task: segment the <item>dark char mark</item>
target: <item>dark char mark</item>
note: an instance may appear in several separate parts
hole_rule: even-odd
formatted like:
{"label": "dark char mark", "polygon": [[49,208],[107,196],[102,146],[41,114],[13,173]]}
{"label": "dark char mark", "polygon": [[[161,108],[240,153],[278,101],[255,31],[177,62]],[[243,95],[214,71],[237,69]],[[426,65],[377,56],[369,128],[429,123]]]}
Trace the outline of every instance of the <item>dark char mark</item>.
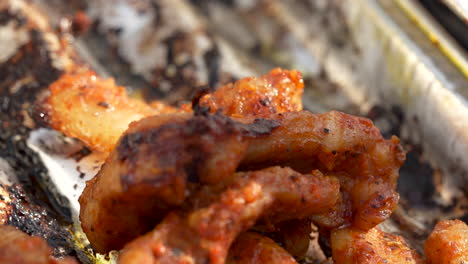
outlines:
{"label": "dark char mark", "polygon": [[[221,142],[229,138],[236,137],[254,137],[268,135],[279,125],[276,121],[264,119],[257,119],[251,124],[241,124],[219,113],[208,115],[195,116],[187,120],[180,122],[172,122],[153,128],[125,135],[121,140],[116,149],[120,162],[124,162],[131,167],[130,172],[126,175],[122,175],[121,179],[122,183],[125,188],[138,184],[133,176],[138,158],[144,155],[157,156],[161,166],[183,168],[190,182],[198,182],[198,173],[199,166],[203,165],[203,160],[209,158],[213,150],[206,147],[207,142]],[[157,182],[165,180],[173,175],[162,175],[156,179],[143,182],[149,184],[156,184]]]}
{"label": "dark char mark", "polygon": [[[41,31],[33,28],[28,31],[30,42],[22,46],[12,58],[0,64],[0,157],[6,161],[12,167],[21,186],[17,185],[8,188],[12,202],[13,212],[9,217],[8,224],[15,226],[29,234],[38,235],[45,238],[54,249],[54,256],[77,255],[85,264],[88,258],[75,251],[73,242],[68,228],[71,222],[71,216],[68,206],[68,200],[59,194],[49,179],[48,171],[38,154],[28,147],[26,142],[32,129],[37,128],[37,122],[31,114],[32,108],[39,96],[53,82],[59,78],[62,72],[54,67],[52,63],[52,57],[47,48]],[[13,14],[3,9],[0,13],[0,26],[15,20],[20,26],[28,22],[27,18],[20,12]],[[21,84],[16,90],[11,90],[12,86],[25,77],[31,78],[32,80]],[[24,122],[28,119],[34,122]]]}

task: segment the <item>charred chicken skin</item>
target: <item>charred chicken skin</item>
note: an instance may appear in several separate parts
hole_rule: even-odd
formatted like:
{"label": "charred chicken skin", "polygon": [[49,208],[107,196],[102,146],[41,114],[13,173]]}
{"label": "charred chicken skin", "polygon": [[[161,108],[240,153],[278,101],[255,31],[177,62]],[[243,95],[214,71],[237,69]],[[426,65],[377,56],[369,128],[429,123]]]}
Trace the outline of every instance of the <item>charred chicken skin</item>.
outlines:
{"label": "charred chicken skin", "polygon": [[[194,116],[184,113],[155,116],[134,123],[121,140],[97,176],[88,183],[80,199],[82,226],[93,246],[100,252],[117,249],[130,239],[145,232],[169,211],[182,204],[191,191],[191,183],[213,184],[227,180],[239,168],[256,168],[277,165],[287,165],[305,172],[315,169],[337,174],[342,183],[341,202],[329,207],[328,211],[317,217],[319,223],[332,227],[350,222],[362,228],[372,227],[388,217],[399,199],[395,189],[398,170],[404,159],[404,154],[400,149],[396,138],[390,141],[384,140],[370,121],[337,112],[314,114],[303,111],[272,115],[271,119],[259,120],[251,124],[237,123],[222,115]],[[146,201],[143,205],[135,201]]]}
{"label": "charred chicken skin", "polygon": [[80,198],[81,210],[80,217],[83,228],[94,248],[100,252],[121,248],[129,240],[150,230],[171,210],[182,204],[185,199],[198,184],[211,184],[225,181],[232,177],[247,148],[247,138],[259,136],[270,132],[275,123],[261,121],[248,125],[237,123],[222,115],[194,116],[190,113],[177,113],[169,115],[161,115],[147,118],[132,124],[95,178],[89,182]]}
{"label": "charred chicken skin", "polygon": [[[90,148],[94,150],[107,153],[111,151],[120,137],[131,122],[139,120],[145,117],[179,111],[192,112],[192,105],[186,105],[179,109],[170,106],[158,101],[148,104],[140,100],[128,97],[124,87],[116,85],[113,79],[103,79],[99,77],[92,71],[85,71],[80,73],[65,74],[49,87],[50,95],[44,104],[47,112],[47,121],[51,127],[62,132],[70,137],[78,138]],[[290,71],[277,68],[261,78],[248,77],[222,87],[212,94],[204,95],[200,101],[200,107],[206,107],[212,112],[220,111],[226,115],[236,117],[250,117],[259,118],[270,113],[277,113],[302,110],[301,98],[303,91],[303,81],[300,73],[296,71]]]}

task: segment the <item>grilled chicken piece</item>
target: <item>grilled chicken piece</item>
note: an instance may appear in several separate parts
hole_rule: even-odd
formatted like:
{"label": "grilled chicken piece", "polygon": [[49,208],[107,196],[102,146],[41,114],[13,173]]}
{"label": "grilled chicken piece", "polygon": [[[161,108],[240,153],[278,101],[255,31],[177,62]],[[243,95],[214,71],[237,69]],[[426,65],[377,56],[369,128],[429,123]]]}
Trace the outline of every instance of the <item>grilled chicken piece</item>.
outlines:
{"label": "grilled chicken piece", "polygon": [[12,226],[0,225],[0,263],[30,264],[77,264],[78,262],[74,259],[70,257],[66,257],[61,259],[57,259],[52,256],[52,251],[44,239],[36,236],[29,236],[21,231]]}
{"label": "grilled chicken piece", "polygon": [[[228,116],[240,118],[240,117],[248,119],[253,118],[266,118],[275,113],[292,112],[302,110],[302,96],[304,86],[301,73],[294,70],[289,71],[277,68],[262,77],[250,77],[244,78],[236,82],[225,85],[221,87],[216,91],[201,98],[198,107],[207,107],[212,113],[219,111]],[[183,106],[183,108],[189,108],[192,106]]]}
{"label": "grilled chicken piece", "polygon": [[116,85],[113,79],[102,79],[98,77],[93,72],[90,71],[79,74],[69,74],[61,76],[59,80],[50,85],[49,89],[51,93],[46,103],[48,114],[48,120],[52,128],[62,132],[70,137],[78,138],[88,146],[95,150],[102,152],[110,152],[119,138],[128,127],[131,122],[139,120],[145,117],[165,113],[175,112],[176,109],[162,103],[153,103],[151,106],[140,100],[129,98],[126,93],[125,88]]}
{"label": "grilled chicken piece", "polygon": [[333,259],[335,263],[344,264],[424,264],[423,259],[413,250],[408,246],[402,237],[397,236],[383,232],[377,228],[370,229],[369,231],[363,231],[352,228],[334,229],[331,234],[331,243]]}
{"label": "grilled chicken piece", "polygon": [[211,184],[225,181],[231,178],[244,154],[247,147],[246,136],[258,136],[269,133],[274,126],[272,122],[255,123],[250,125],[237,123],[222,115],[194,116],[190,113],[177,113],[166,115],[160,115],[144,119],[131,125],[96,177],[89,182],[80,198],[81,209],[80,216],[83,229],[94,248],[101,253],[113,249],[119,249],[128,241],[152,229],[168,212],[182,203],[197,183],[207,183]]}
{"label": "grilled chicken piece", "polygon": [[459,220],[445,220],[438,223],[427,240],[424,245],[424,250],[426,257],[427,264],[455,264],[468,263],[468,228],[467,224]]}
{"label": "grilled chicken piece", "polygon": [[154,230],[126,245],[119,256],[119,263],[125,264],[134,263],[172,263],[201,263],[224,264],[231,244],[240,232],[244,231],[251,227],[261,218],[271,222],[282,221],[295,218],[303,218],[324,211],[335,203],[338,197],[339,189],[339,182],[333,177],[325,177],[318,171],[303,175],[288,168],[274,167],[258,171],[236,173],[234,181],[216,186],[205,186],[186,203],[183,209],[171,212]]}
{"label": "grilled chicken piece", "polygon": [[284,249],[272,240],[272,239],[253,232],[246,232],[239,235],[230,248],[226,263],[227,264],[263,264],[267,263],[272,264],[297,264],[296,260]]}
{"label": "grilled chicken piece", "polygon": [[259,120],[251,124],[237,123],[222,115],[193,116],[188,113],[181,113],[151,117],[132,124],[96,177],[88,183],[80,199],[81,209],[80,214],[83,228],[94,248],[100,252],[120,248],[125,242],[147,231],[169,211],[180,205],[191,192],[190,185],[197,182],[208,184],[219,183],[228,179],[241,163],[241,168],[266,167],[278,164],[290,165],[305,172],[317,169],[338,174],[342,184],[341,202],[316,219],[320,224],[331,227],[351,222],[357,226],[370,228],[386,219],[396,206],[398,195],[395,191],[398,170],[404,159],[404,155],[399,146],[396,137],[390,141],[384,140],[377,129],[366,119],[354,117],[341,113],[313,114],[306,112],[291,112],[271,116],[271,120]]}
{"label": "grilled chicken piece", "polygon": [[400,145],[396,137],[386,141],[370,120],[334,111],[322,114],[314,114],[304,111],[285,113],[271,116],[272,120],[278,121],[278,126],[269,136],[251,139],[248,150],[240,165],[240,169],[256,169],[274,165],[280,165],[289,166],[303,173],[318,168],[321,172],[339,175],[342,187],[342,194],[341,201],[327,213],[314,219],[320,226],[335,227],[348,223],[366,230],[371,228],[388,218],[396,206],[399,198],[398,194],[395,190],[397,181],[399,175],[398,171],[405,158],[405,154]]}
{"label": "grilled chicken piece", "polygon": [[[119,138],[128,127],[131,122],[150,116],[181,111],[161,102],[156,101],[149,105],[140,100],[129,98],[126,93],[124,88],[116,85],[112,79],[101,79],[91,71],[86,71],[79,74],[67,74],[62,76],[49,87],[50,95],[43,107],[47,110],[47,120],[51,127],[71,137],[78,138],[92,149],[107,153],[111,151]],[[290,111],[297,111],[302,109],[301,96],[303,92],[303,83],[300,72],[277,69],[260,78],[250,77],[222,87],[216,92],[203,96],[199,103],[198,107],[208,107],[213,112],[220,111],[224,114],[233,117],[256,118],[264,117],[271,113],[280,113]],[[188,112],[192,111],[191,105],[184,105],[183,109]]]}
{"label": "grilled chicken piece", "polygon": [[[247,147],[245,140],[240,138],[240,130],[227,120],[212,118],[204,123],[204,118],[198,118],[199,121],[187,120],[191,114],[175,114],[150,117],[132,125],[122,138],[119,147],[109,158],[96,179],[89,183],[80,200],[82,206],[81,215],[83,227],[94,247],[99,251],[120,248],[128,240],[151,229],[157,221],[176,205],[180,205],[187,195],[187,187],[185,181],[187,174],[184,170],[191,167],[204,168],[196,172],[188,172],[190,177],[206,182],[216,182],[231,176],[235,170]],[[213,111],[218,110],[227,115],[249,118],[258,113],[261,117],[270,112],[292,111],[302,109],[300,97],[303,91],[303,83],[299,72],[276,69],[261,78],[245,78],[232,85],[225,86],[218,91],[201,99],[200,107],[211,106]],[[69,115],[69,111],[51,111],[61,119],[73,118],[73,122],[69,123],[68,127],[56,127],[67,133],[71,133],[69,127],[80,129],[77,137],[86,142],[97,141],[92,146],[113,142],[118,133],[123,126],[106,126],[110,129],[103,132],[99,125],[93,126],[100,131],[89,131],[89,123],[114,123],[122,111],[132,118],[136,118],[140,114],[134,111],[134,115],[126,111],[128,103],[114,105],[115,112],[105,112],[105,116],[95,116],[92,111],[86,110],[90,107],[100,108],[99,103],[106,91],[104,87],[96,87],[97,91],[90,89],[89,93],[97,96],[88,100],[77,100],[76,104],[69,107],[81,114]],[[52,96],[48,99],[66,107],[53,91],[57,90],[66,95],[68,90],[75,97],[83,96],[84,90],[77,85],[74,92],[70,82],[63,87],[59,85],[62,80],[51,86]],[[273,124],[254,122],[255,130],[261,129],[253,134],[268,132]],[[146,200],[145,196],[154,201],[142,206],[134,203],[134,196]],[[121,96],[107,96],[105,102],[113,101],[130,100]],[[166,169],[155,168],[164,163],[177,177],[168,177]],[[136,176],[134,182],[119,179],[123,174]],[[135,157],[120,163],[122,151]],[[89,122],[82,127],[81,123],[83,116],[89,116]],[[162,106],[161,113],[173,112],[172,108]],[[166,178],[152,187],[150,182],[159,178]],[[202,141],[195,143],[203,132],[208,134]],[[146,182],[145,187],[150,192],[141,192],[142,182]],[[244,96],[242,102],[237,101],[236,93]],[[109,85],[111,95],[115,95],[116,88]],[[91,76],[85,77],[84,83],[92,83]],[[110,222],[118,223],[111,228],[106,223],[115,218]],[[173,155],[170,164],[164,155]],[[143,108],[148,113],[148,109],[137,104],[136,110]],[[132,217],[122,217],[129,214],[127,210],[131,210]],[[230,96],[221,97],[225,90]],[[115,207],[106,205],[112,200]],[[260,96],[260,92],[266,92],[265,98]],[[164,125],[166,121],[180,124],[172,124]],[[138,150],[145,146],[148,151]],[[186,106],[186,110],[191,111],[191,106]],[[161,153],[151,149],[161,149]],[[107,145],[107,149],[111,148],[112,143]],[[212,158],[203,157],[203,153]],[[160,199],[151,196],[156,194]],[[156,134],[160,129],[162,134]],[[122,222],[117,219],[127,219]],[[115,135],[111,140],[110,135]]]}

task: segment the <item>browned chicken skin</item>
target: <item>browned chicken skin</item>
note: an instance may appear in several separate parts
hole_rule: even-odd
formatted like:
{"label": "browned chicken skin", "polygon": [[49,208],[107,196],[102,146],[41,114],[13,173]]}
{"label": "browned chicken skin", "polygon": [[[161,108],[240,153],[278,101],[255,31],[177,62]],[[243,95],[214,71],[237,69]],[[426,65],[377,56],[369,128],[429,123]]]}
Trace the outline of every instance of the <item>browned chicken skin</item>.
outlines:
{"label": "browned chicken skin", "polygon": [[296,260],[284,249],[272,240],[272,239],[253,232],[246,232],[239,235],[230,248],[226,263],[227,264],[297,264]]}
{"label": "browned chicken skin", "polygon": [[395,190],[397,181],[399,175],[398,171],[405,158],[405,154],[400,145],[396,137],[386,141],[370,120],[345,114],[335,111],[323,114],[314,114],[304,111],[279,114],[271,117],[280,124],[269,136],[250,140],[249,147],[245,156],[241,163],[241,168],[258,168],[274,165],[286,165],[303,172],[318,169],[323,172],[336,174],[340,179],[342,187],[342,202],[338,204],[323,216],[314,218],[319,225],[331,227],[336,227],[350,222],[357,227],[364,229],[369,229],[383,221],[391,214],[398,202],[398,195]]}
{"label": "browned chicken skin", "polygon": [[324,177],[319,171],[314,171],[310,174],[303,175],[288,168],[273,167],[257,171],[240,173],[235,173],[235,180],[229,183],[218,186],[205,186],[187,202],[182,210],[171,212],[154,230],[126,245],[119,256],[119,263],[158,263],[162,264],[193,263],[201,263],[224,264],[230,246],[240,232],[244,231],[253,226],[259,218],[265,218],[271,221],[281,221],[294,218],[302,218],[324,211],[335,203],[338,196],[339,185],[337,180],[332,177]]}
{"label": "browned chicken skin", "polygon": [[182,204],[186,197],[191,194],[191,189],[199,183],[211,184],[221,182],[231,178],[244,154],[247,147],[247,139],[270,132],[275,126],[274,122],[259,122],[249,125],[237,123],[222,115],[194,116],[190,113],[177,113],[169,115],[161,115],[147,118],[132,124],[95,178],[89,182],[80,198],[81,209],[80,216],[83,228],[94,248],[101,253],[114,249],[120,249],[126,242],[150,230],[171,210]]}
{"label": "browned chicken skin", "polygon": [[[147,231],[170,210],[181,204],[190,193],[190,182],[213,183],[221,182],[229,178],[241,162],[241,168],[255,168],[276,165],[288,165],[305,172],[316,169],[337,174],[342,182],[342,200],[338,205],[329,208],[329,212],[317,217],[316,221],[325,226],[333,227],[351,222],[362,228],[370,228],[386,219],[399,201],[395,189],[399,166],[403,163],[404,154],[399,147],[397,138],[386,142],[370,121],[337,112],[314,114],[303,111],[271,115],[271,120],[260,120],[250,125],[237,123],[222,115],[193,116],[187,112],[151,117],[134,123],[126,133],[97,176],[88,183],[80,199],[82,226],[94,248],[100,252],[120,248],[127,241]],[[252,131],[258,136],[249,136],[247,131]]]}
{"label": "browned chicken skin", "polygon": [[[254,118],[266,118],[273,114],[278,113],[298,111],[302,110],[302,96],[304,86],[301,73],[294,70],[284,70],[277,68],[272,70],[267,74],[262,77],[248,77],[221,87],[212,94],[208,94],[202,97],[199,102],[199,107],[207,107],[213,113],[219,110],[225,115],[237,118],[243,118],[247,119]],[[187,110],[191,110],[191,105],[187,105],[182,107]]]}
{"label": "browned chicken skin", "polygon": [[[49,87],[50,95],[44,105],[48,113],[48,122],[53,128],[62,132],[68,136],[78,138],[93,150],[107,153],[111,151],[119,138],[128,127],[131,122],[139,120],[145,117],[161,114],[182,111],[160,102],[154,102],[149,105],[142,101],[128,97],[124,88],[116,85],[113,79],[100,79],[93,71],[85,71],[80,73],[65,74]],[[301,74],[296,71],[290,71],[277,68],[261,78],[248,77],[222,87],[214,93],[203,96],[200,102],[200,106],[209,107],[212,112],[219,110],[226,115],[236,117],[262,117],[268,114],[302,110],[301,98],[303,91],[303,83]],[[181,108],[186,111],[191,111],[191,105],[186,105]]]}
{"label": "browned chicken skin", "polygon": [[116,85],[113,79],[102,79],[98,77],[91,71],[86,71],[82,73],[65,74],[49,87],[50,94],[45,105],[47,109],[47,116],[49,124],[54,128],[62,132],[68,136],[77,138],[84,142],[89,148],[102,152],[108,152],[112,150],[118,139],[127,128],[130,123],[144,117],[163,113],[174,112],[176,109],[162,103],[155,102],[150,106],[140,100],[129,98],[126,93],[125,88]]}
{"label": "browned chicken skin", "polygon": [[[186,177],[193,179],[200,177],[201,182],[214,183],[230,177],[235,170],[247,147],[246,139],[240,137],[239,130],[231,125],[224,128],[222,124],[217,124],[218,134],[201,136],[205,131],[192,131],[192,136],[183,131],[186,124],[180,124],[179,133],[173,133],[173,127],[160,136],[159,142],[153,138],[154,131],[163,123],[186,119],[193,115],[186,113],[175,113],[171,115],[160,115],[148,118],[132,125],[122,139],[118,149],[111,154],[98,176],[89,183],[80,199],[82,206],[80,213],[83,227],[95,249],[101,252],[121,248],[125,242],[149,230],[175,205],[180,205],[187,195]],[[225,86],[213,94],[204,96],[199,104],[205,106],[209,104],[212,111],[219,110],[224,114],[230,116],[243,116],[251,117],[256,114],[299,110],[302,109],[301,98],[304,86],[299,72],[276,69],[261,78],[245,78],[232,85]],[[119,163],[120,155],[125,152],[133,158]],[[200,168],[198,172],[192,171],[189,176],[182,170],[191,170],[190,166]],[[185,144],[184,137],[192,137],[195,141]],[[272,101],[270,104],[259,103],[259,99]],[[137,143],[136,137],[147,138],[143,142]],[[243,94],[243,98],[240,102],[235,94]],[[134,202],[140,199],[148,201],[144,204]],[[150,142],[145,152],[141,147]],[[150,151],[150,146],[161,151]],[[163,108],[162,113],[171,111]],[[207,151],[211,153],[209,158],[202,155],[208,155]],[[165,169],[156,164],[164,164]],[[181,143],[186,147],[180,148]],[[111,228],[109,222],[114,223]],[[172,174],[166,171],[173,170]],[[195,143],[199,138],[203,139]]]}
{"label": "browned chicken skin", "polygon": [[370,229],[369,231],[363,231],[352,228],[345,228],[332,231],[331,238],[331,244],[334,263],[345,264],[424,264],[423,259],[413,250],[408,246],[402,237],[397,236],[383,232],[377,228]]}
{"label": "browned chicken skin", "polygon": [[468,225],[460,220],[446,220],[438,223],[427,240],[424,245],[424,250],[426,257],[427,264],[464,264],[468,263]]}
{"label": "browned chicken skin", "polygon": [[76,260],[69,257],[61,259],[57,259],[52,256],[52,251],[45,240],[43,238],[35,236],[30,236],[12,226],[0,225],[0,263],[23,264],[77,264]]}

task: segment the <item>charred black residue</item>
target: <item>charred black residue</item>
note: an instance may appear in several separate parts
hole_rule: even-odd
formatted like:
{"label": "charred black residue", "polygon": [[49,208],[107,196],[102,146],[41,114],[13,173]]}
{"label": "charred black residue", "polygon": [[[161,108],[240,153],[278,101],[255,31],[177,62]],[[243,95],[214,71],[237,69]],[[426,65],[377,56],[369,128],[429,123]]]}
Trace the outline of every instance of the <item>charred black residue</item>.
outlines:
{"label": "charred black residue", "polygon": [[[433,198],[435,187],[432,178],[434,171],[430,164],[422,159],[422,149],[416,145],[412,144],[404,139],[402,139],[404,146],[407,151],[406,160],[400,170],[400,176],[398,182],[398,191],[402,198],[402,204],[407,204],[414,208],[419,208],[434,207],[435,205]],[[385,138],[390,138],[392,135],[401,136],[401,131],[405,120],[405,116],[401,107],[395,105],[390,108],[385,108],[378,106],[374,106],[367,115],[380,129]]]}
{"label": "charred black residue", "polygon": [[209,94],[210,90],[206,87],[203,87],[199,89],[198,90],[193,97],[192,102],[192,107],[195,116],[201,115],[205,116],[209,114],[210,110],[210,108],[209,107],[200,105],[200,101],[203,96],[207,94]]}
{"label": "charred black residue", "polygon": [[189,182],[198,182],[198,172],[200,167],[204,165],[204,161],[209,160],[211,155],[216,152],[213,148],[212,144],[218,142],[221,144],[230,140],[237,140],[242,141],[241,135],[246,134],[250,136],[261,135],[270,132],[275,125],[271,121],[263,120],[256,120],[253,124],[247,125],[241,124],[234,121],[228,117],[216,112],[215,114],[204,115],[175,120],[164,124],[131,133],[123,136],[116,149],[119,161],[126,164],[121,166],[128,166],[127,175],[121,177],[122,184],[128,187],[137,183],[132,174],[139,158],[143,156],[152,161],[159,168],[158,177],[154,179],[149,179],[148,183],[164,180],[168,174],[172,174],[183,175],[173,171],[174,168],[183,170]]}
{"label": "charred black residue", "polygon": [[[218,0],[218,2],[219,2],[231,8],[232,8],[236,6],[235,0]],[[210,1],[202,0],[191,0],[192,4],[199,6],[205,5]]]}
{"label": "charred black residue", "polygon": [[88,148],[83,146],[80,150],[76,152],[71,154],[69,157],[74,159],[78,162],[79,161],[85,157],[92,153],[92,151]]}
{"label": "charred black residue", "polygon": [[275,120],[264,119],[258,118],[260,119],[255,119],[253,123],[251,124],[243,125],[245,129],[243,131],[243,135],[249,137],[253,137],[271,134],[272,131],[276,128],[280,126],[279,122]]}
{"label": "charred black residue", "polygon": [[406,161],[400,169],[400,176],[398,182],[398,191],[405,201],[414,208],[426,208],[434,207],[435,203],[433,199],[435,191],[435,187],[432,178],[434,171],[429,164],[421,159],[421,152],[415,148],[407,152]]}
{"label": "charred black residue", "polygon": [[119,159],[123,162],[128,160],[135,156],[137,154],[136,152],[139,148],[139,146],[145,142],[145,134],[147,134],[143,131],[144,132],[138,132],[127,134],[122,138],[118,145],[116,149],[119,154]]}
{"label": "charred black residue", "polygon": [[109,104],[107,102],[101,101],[97,103],[97,105],[107,109],[108,107],[109,109]]}
{"label": "charred black residue", "polygon": [[206,52],[205,53],[203,57],[207,68],[208,70],[208,86],[211,91],[214,91],[219,83],[220,79],[220,64],[221,56],[218,48],[216,44],[214,42],[214,46]]}
{"label": "charred black residue", "polygon": [[[201,85],[196,75],[197,67],[193,59],[193,47],[194,49],[193,37],[188,33],[180,31],[167,38],[161,45],[167,47],[166,63],[165,67],[157,68],[155,72],[154,86],[167,93],[176,93],[180,94],[182,98],[187,98],[190,94],[194,86]],[[153,98],[152,94],[146,94],[152,98]]]}
{"label": "charred black residue", "polygon": [[0,26],[6,25],[8,23],[12,22],[12,21],[16,23],[17,26],[21,26],[25,24],[27,21],[27,20],[22,14],[18,13],[16,14],[12,13],[8,10],[1,10],[0,13]]}
{"label": "charred black residue", "polygon": [[269,98],[267,97],[265,98],[261,98],[259,99],[259,103],[263,106],[267,107],[270,106],[271,102]]}
{"label": "charred black residue", "polygon": [[53,254],[58,257],[69,255],[76,255],[74,243],[67,228],[64,227],[57,221],[55,216],[49,212],[43,207],[37,204],[37,200],[33,202],[30,198],[19,185],[14,185],[6,188],[10,196],[12,210],[7,222],[8,225],[16,226],[27,234],[37,236],[44,237],[50,246],[54,249]]}
{"label": "charred black residue", "polygon": [[401,129],[404,121],[404,113],[400,106],[394,105],[390,109],[384,108],[378,105],[376,105],[370,109],[366,116],[367,118],[371,119],[380,130],[382,134],[385,138],[389,138],[393,135],[400,136]]}
{"label": "charred black residue", "polygon": [[[70,212],[64,208],[63,203],[66,203],[62,197],[52,197],[52,195],[48,190],[44,191],[39,187],[49,188],[47,170],[36,153],[29,148],[26,143],[31,128],[34,128],[35,124],[26,124],[25,120],[28,118],[28,109],[35,104],[38,96],[50,84],[58,78],[61,72],[52,65],[52,59],[50,54],[46,48],[42,32],[32,29],[30,32],[30,42],[21,47],[14,56],[4,63],[0,64],[0,109],[0,120],[2,120],[0,127],[0,156],[9,162],[9,163],[16,172],[26,192],[39,200],[49,201],[48,207],[53,210],[58,212],[68,219]],[[12,92],[11,88],[15,83],[26,77],[33,79],[23,84]]]}
{"label": "charred black residue", "polygon": [[38,89],[38,87],[44,88],[57,79],[62,72],[54,67],[52,65],[52,60],[43,39],[43,33],[33,29],[30,32],[30,42],[21,47],[14,57],[9,59],[8,61],[0,65],[0,72],[3,72],[0,76],[0,91],[2,93],[17,81],[25,77],[33,77],[35,87],[24,87],[33,92],[28,97],[26,93],[23,93],[21,97],[29,98],[34,97]]}
{"label": "charred black residue", "polygon": [[[29,148],[26,142],[29,136],[30,131],[37,126],[28,115],[30,108],[34,105],[40,94],[44,92],[51,83],[58,79],[62,72],[54,67],[52,63],[52,57],[43,38],[43,32],[36,29],[29,29],[29,42],[19,48],[14,56],[0,65],[0,157],[6,161],[13,169],[21,187],[15,186],[8,188],[12,200],[13,212],[9,217],[8,224],[16,226],[27,233],[44,237],[54,249],[54,254],[60,256],[74,254],[74,247],[68,227],[71,222],[70,212],[67,206],[69,201],[58,194],[50,180],[47,169],[42,162],[38,154]],[[9,14],[3,11],[0,16],[0,23],[7,23],[14,20],[23,24],[27,22],[21,14]],[[24,79],[29,81],[17,82]]]}
{"label": "charred black residue", "polygon": [[[165,46],[167,50],[166,57],[166,65],[155,69],[152,83],[155,88],[146,92],[145,97],[152,99],[156,99],[159,93],[163,92],[167,101],[171,101],[189,98],[195,88],[205,84],[210,91],[214,91],[220,83],[233,80],[231,75],[220,70],[221,55],[219,49],[208,33],[204,32],[189,32],[177,31],[163,41],[161,45]],[[197,46],[197,38],[206,36],[212,45],[208,50],[196,51],[201,48]],[[197,60],[202,60],[203,66],[196,63]],[[205,74],[201,78],[200,74]],[[207,69],[205,73],[203,68]],[[204,34],[200,36],[196,34]]]}
{"label": "charred black residue", "polygon": [[150,1],[151,8],[153,9],[154,13],[154,20],[153,22],[156,26],[161,24],[162,23],[163,23],[161,8],[161,4],[156,1]]}

